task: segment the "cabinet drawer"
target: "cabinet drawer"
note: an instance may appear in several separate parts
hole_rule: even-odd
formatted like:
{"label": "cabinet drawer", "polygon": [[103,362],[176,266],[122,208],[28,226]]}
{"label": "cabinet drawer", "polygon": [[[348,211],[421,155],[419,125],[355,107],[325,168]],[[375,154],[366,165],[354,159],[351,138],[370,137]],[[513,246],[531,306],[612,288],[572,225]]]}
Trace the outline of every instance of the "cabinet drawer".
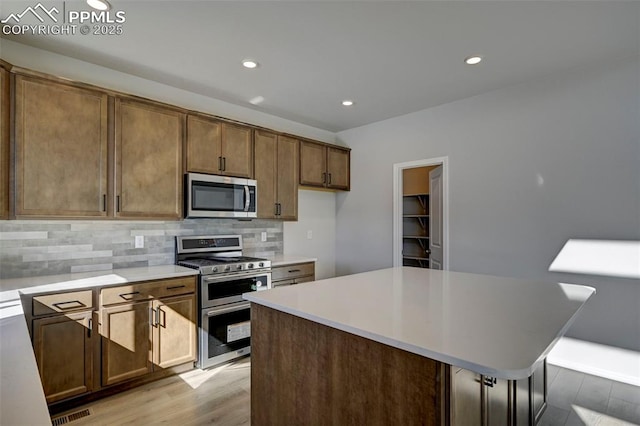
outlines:
{"label": "cabinet drawer", "polygon": [[295,283],[298,284],[299,284],[316,280],[314,275],[310,275],[308,276],[300,277],[295,279]]}
{"label": "cabinet drawer", "polygon": [[33,297],[32,304],[32,312],[33,316],[47,315],[50,314],[70,312],[89,309],[93,308],[93,290],[78,291],[63,293],[50,294]]}
{"label": "cabinet drawer", "polygon": [[309,263],[294,264],[272,268],[272,281],[276,281],[295,278],[312,275],[312,277],[315,273],[315,262],[307,262]]}
{"label": "cabinet drawer", "polygon": [[183,278],[148,282],[134,283],[124,286],[105,288],[101,290],[101,305],[107,305],[138,301],[176,295],[186,294],[195,292],[195,277],[185,277]]}
{"label": "cabinet drawer", "polygon": [[281,286],[288,286],[296,283],[294,279],[288,279],[290,280],[286,280],[272,281],[272,286],[273,288]]}

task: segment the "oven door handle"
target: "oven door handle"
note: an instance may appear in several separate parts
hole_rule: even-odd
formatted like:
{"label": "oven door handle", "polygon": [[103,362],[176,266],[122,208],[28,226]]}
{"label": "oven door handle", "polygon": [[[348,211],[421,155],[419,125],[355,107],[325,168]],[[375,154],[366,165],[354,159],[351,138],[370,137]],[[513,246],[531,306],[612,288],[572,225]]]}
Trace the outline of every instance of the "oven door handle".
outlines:
{"label": "oven door handle", "polygon": [[250,201],[250,193],[249,186],[247,185],[244,186],[245,200],[244,211],[247,212],[249,211]]}
{"label": "oven door handle", "polygon": [[209,317],[226,313],[228,313],[245,309],[250,308],[250,303],[243,303],[243,304],[213,309],[206,313],[206,316]]}
{"label": "oven door handle", "polygon": [[247,270],[240,272],[231,274],[223,275],[218,275],[211,277],[207,277],[205,276],[201,278],[202,282],[206,284],[210,284],[218,282],[224,282],[232,280],[238,278],[255,278],[263,276],[271,273],[270,269],[260,271],[252,270]]}

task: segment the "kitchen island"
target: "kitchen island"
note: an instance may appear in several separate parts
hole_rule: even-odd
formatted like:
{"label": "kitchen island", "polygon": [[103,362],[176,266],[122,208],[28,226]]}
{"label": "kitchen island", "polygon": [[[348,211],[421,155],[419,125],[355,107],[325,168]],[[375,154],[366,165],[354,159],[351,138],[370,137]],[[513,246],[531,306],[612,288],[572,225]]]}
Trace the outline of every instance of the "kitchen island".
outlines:
{"label": "kitchen island", "polygon": [[[252,424],[510,424],[534,424],[545,404],[534,407],[534,373],[542,374],[541,386],[545,388],[545,358],[556,342],[566,331],[595,289],[578,285],[549,283],[473,274],[403,267],[398,267],[324,280],[244,295],[252,304]],[[478,381],[476,406],[469,396]],[[494,406],[491,419],[492,402],[502,391],[505,397]],[[470,372],[470,380],[462,381],[462,372]],[[504,414],[496,413],[502,403]]]}

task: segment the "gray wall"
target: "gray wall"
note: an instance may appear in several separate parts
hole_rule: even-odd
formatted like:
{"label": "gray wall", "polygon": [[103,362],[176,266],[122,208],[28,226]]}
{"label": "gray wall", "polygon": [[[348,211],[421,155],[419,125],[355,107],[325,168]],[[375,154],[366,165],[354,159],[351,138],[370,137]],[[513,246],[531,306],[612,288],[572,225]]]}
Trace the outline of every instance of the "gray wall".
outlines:
{"label": "gray wall", "polygon": [[[175,263],[175,236],[190,235],[239,234],[243,236],[244,254],[260,257],[269,257],[283,252],[283,229],[281,221],[260,220],[244,221],[225,219],[192,219],[181,221],[19,221],[0,221],[0,278],[13,278],[68,273],[106,270],[117,268],[149,266]],[[145,237],[145,248],[134,249],[134,238],[137,234]],[[267,231],[267,242],[261,242],[261,231]]]}
{"label": "gray wall", "polygon": [[[637,56],[554,75],[546,78],[339,133],[338,138],[352,149],[352,191],[337,196],[336,273],[341,275],[392,266],[392,167],[394,163],[449,156],[450,210],[450,270],[547,280],[593,284],[598,292],[569,332],[573,337],[640,350],[640,283],[636,281],[550,273],[547,268],[569,238],[640,239],[640,64]],[[593,253],[586,261],[598,262],[598,253]]]}

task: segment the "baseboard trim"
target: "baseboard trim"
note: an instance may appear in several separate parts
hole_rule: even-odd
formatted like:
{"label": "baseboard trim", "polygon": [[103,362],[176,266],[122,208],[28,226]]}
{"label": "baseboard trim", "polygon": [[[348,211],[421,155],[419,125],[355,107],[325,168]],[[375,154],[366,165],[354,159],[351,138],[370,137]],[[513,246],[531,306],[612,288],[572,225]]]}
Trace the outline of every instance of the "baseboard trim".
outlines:
{"label": "baseboard trim", "polygon": [[640,352],[571,338],[563,337],[552,350],[547,359],[548,363],[561,367],[566,368],[636,386],[640,386]]}

